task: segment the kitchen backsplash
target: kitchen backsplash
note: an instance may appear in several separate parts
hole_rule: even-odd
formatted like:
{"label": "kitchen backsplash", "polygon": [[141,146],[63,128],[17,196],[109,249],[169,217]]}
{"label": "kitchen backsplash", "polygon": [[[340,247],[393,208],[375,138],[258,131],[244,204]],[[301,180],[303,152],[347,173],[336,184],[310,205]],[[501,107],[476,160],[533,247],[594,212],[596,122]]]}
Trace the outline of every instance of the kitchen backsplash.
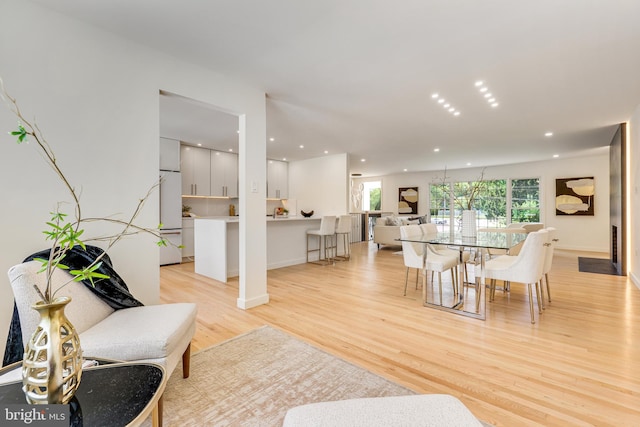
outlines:
{"label": "kitchen backsplash", "polygon": [[[235,214],[238,215],[240,211],[238,201],[238,199],[217,199],[195,198],[182,198],[182,204],[186,205],[191,207],[190,212],[198,216],[229,216],[229,205],[232,204],[235,206]],[[272,215],[275,208],[283,206],[281,201],[274,200],[266,200],[265,215]]]}

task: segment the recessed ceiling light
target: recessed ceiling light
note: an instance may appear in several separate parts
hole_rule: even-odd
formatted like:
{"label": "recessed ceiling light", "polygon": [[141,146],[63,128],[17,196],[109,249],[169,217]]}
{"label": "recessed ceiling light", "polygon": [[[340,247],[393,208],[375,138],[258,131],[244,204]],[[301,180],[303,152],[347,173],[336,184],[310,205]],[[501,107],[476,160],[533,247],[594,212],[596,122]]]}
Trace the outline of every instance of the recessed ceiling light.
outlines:
{"label": "recessed ceiling light", "polygon": [[553,136],[553,132],[547,132],[543,135],[545,135],[545,137],[549,137]]}
{"label": "recessed ceiling light", "polygon": [[229,152],[233,152],[233,149],[231,148],[228,149]]}
{"label": "recessed ceiling light", "polygon": [[500,105],[496,102],[490,105],[494,108],[499,106]]}
{"label": "recessed ceiling light", "polygon": [[558,158],[559,156],[559,154],[555,154],[554,153],[553,158]]}
{"label": "recessed ceiling light", "polygon": [[238,135],[240,132],[240,130],[237,130]]}
{"label": "recessed ceiling light", "polygon": [[491,98],[487,101],[490,103],[491,103],[495,102],[495,98]]}
{"label": "recessed ceiling light", "polygon": [[492,96],[492,94],[491,93],[488,93],[484,94],[484,97],[487,98],[491,98]]}
{"label": "recessed ceiling light", "polygon": [[362,162],[366,162],[366,159],[362,158],[361,161]]}
{"label": "recessed ceiling light", "polygon": [[445,102],[445,99],[444,98],[440,98],[438,101],[438,103],[442,103],[441,104]]}
{"label": "recessed ceiling light", "polygon": [[487,87],[483,87],[479,89],[481,93],[482,91],[483,93],[487,91],[488,89]]}
{"label": "recessed ceiling light", "polygon": [[434,148],[433,152],[434,150],[434,152],[438,152],[441,150],[438,148]]}
{"label": "recessed ceiling light", "polygon": [[432,98],[435,99],[436,99],[440,96],[436,93],[434,93],[433,95],[432,93]]}
{"label": "recessed ceiling light", "polygon": [[200,143],[199,143],[196,145],[200,147],[203,145]]}
{"label": "recessed ceiling light", "polygon": [[449,105],[451,104],[447,103],[443,105],[444,108],[448,108],[451,106]]}
{"label": "recessed ceiling light", "polygon": [[455,111],[457,112],[454,112],[454,116],[459,116],[461,113],[459,111]]}
{"label": "recessed ceiling light", "polygon": [[481,86],[483,85],[483,81],[476,81],[475,84],[476,87]]}
{"label": "recessed ceiling light", "polygon": [[300,145],[299,148],[303,149],[304,147],[304,145]]}
{"label": "recessed ceiling light", "polygon": [[274,140],[275,142],[275,138],[271,137],[270,139],[269,137],[269,141],[273,142]]}
{"label": "recessed ceiling light", "polygon": [[467,166],[471,166],[471,163],[469,162],[466,163]]}
{"label": "recessed ceiling light", "polygon": [[409,170],[406,168],[404,168],[403,171],[406,172]]}
{"label": "recessed ceiling light", "polygon": [[449,112],[454,112],[455,110],[455,108],[451,107],[453,108],[449,108]]}
{"label": "recessed ceiling light", "polygon": [[329,152],[330,151],[326,150],[325,149],[324,154],[328,154]]}
{"label": "recessed ceiling light", "polygon": [[284,161],[285,161],[288,159],[285,157],[281,159]]}

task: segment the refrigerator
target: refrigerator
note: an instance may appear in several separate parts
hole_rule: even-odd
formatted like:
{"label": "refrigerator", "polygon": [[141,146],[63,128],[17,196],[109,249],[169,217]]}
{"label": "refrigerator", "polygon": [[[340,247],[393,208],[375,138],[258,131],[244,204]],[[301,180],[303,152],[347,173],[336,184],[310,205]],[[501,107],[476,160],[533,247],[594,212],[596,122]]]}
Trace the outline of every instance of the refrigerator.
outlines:
{"label": "refrigerator", "polygon": [[160,231],[160,235],[170,243],[166,246],[160,246],[160,265],[166,265],[180,263],[182,259],[181,249],[179,247],[182,243],[182,211],[181,188],[181,172],[160,170],[160,221],[163,225]]}

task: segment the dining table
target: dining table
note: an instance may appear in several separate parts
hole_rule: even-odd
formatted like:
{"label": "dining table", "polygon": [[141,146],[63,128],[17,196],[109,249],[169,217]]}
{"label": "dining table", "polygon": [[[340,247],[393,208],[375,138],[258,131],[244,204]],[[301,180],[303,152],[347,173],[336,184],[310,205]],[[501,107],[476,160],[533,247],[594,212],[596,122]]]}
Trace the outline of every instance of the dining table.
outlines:
{"label": "dining table", "polygon": [[[458,282],[460,286],[445,298],[440,293],[436,299],[435,291],[427,288],[427,276],[425,271],[422,293],[423,306],[434,308],[484,320],[486,319],[486,286],[483,274],[485,260],[492,256],[491,252],[501,252],[508,255],[521,245],[527,237],[527,233],[505,228],[494,228],[489,230],[478,230],[475,236],[463,236],[461,232],[452,230],[435,233],[429,233],[397,240],[415,243],[420,243],[424,245],[423,255],[426,261],[428,254],[427,245],[445,246],[458,251],[459,277]],[[470,251],[471,255],[466,263],[474,266],[474,280],[465,279],[464,251]]]}

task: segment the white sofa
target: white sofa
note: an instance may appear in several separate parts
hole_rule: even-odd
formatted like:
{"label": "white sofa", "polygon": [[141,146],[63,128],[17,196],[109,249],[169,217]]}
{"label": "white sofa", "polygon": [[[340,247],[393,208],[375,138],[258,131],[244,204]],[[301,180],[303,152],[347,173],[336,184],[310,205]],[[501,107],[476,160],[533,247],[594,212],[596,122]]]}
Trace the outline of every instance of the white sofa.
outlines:
{"label": "white sofa", "polygon": [[417,395],[365,398],[307,404],[289,409],[283,422],[283,427],[351,427],[356,426],[379,427],[420,426],[441,427],[481,427],[485,425],[477,419],[461,401],[453,396],[441,394],[431,394],[427,395]]}
{"label": "white sofa", "polygon": [[379,249],[381,245],[386,245],[401,246],[401,242],[397,241],[400,237],[400,228],[402,225],[417,224],[418,220],[410,220],[407,218],[397,217],[392,215],[383,217],[377,219],[373,231],[373,240],[377,245]]}

